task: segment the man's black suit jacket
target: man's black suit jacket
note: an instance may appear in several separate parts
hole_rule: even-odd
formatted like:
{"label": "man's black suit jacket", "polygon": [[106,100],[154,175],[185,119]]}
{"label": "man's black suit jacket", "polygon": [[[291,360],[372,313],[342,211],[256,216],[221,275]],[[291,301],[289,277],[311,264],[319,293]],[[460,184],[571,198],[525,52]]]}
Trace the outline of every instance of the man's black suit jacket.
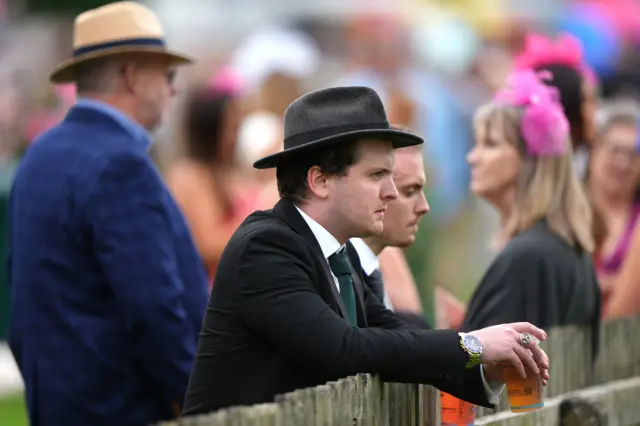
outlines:
{"label": "man's black suit jacket", "polygon": [[[431,330],[432,328],[430,325],[422,315],[411,312],[405,311],[401,311],[395,310],[394,313],[397,318],[406,323],[421,329],[427,330]],[[375,287],[372,281],[373,279],[372,277],[367,275],[365,271],[361,268],[361,276],[362,281],[368,289],[372,296],[376,296],[374,289]],[[355,262],[352,261],[352,264],[355,265]]]}
{"label": "man's black suit jacket", "polygon": [[[249,216],[232,237],[221,256],[200,337],[198,348],[185,399],[183,416],[207,413],[230,406],[272,402],[276,395],[302,388],[311,387],[359,373],[379,374],[385,381],[426,383],[478,405],[489,406],[478,367],[465,370],[468,356],[461,347],[458,334],[452,330],[424,331],[399,321],[361,282],[361,267],[354,268],[353,278],[356,297],[358,328],[353,328],[347,323],[344,307],[327,262],[314,235],[291,201],[282,198],[271,211],[260,211]],[[351,261],[360,263],[354,248],[348,245]]]}

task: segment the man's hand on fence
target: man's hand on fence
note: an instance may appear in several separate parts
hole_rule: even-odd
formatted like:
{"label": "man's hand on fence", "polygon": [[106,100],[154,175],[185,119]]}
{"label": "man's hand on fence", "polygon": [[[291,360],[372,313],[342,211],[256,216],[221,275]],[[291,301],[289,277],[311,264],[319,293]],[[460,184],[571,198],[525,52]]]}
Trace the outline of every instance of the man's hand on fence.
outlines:
{"label": "man's hand on fence", "polygon": [[[541,375],[544,383],[549,379],[549,360],[546,354],[538,345],[538,340],[546,340],[547,336],[545,332],[529,323],[523,322],[495,326],[482,329],[470,333],[479,339],[483,348],[481,358],[481,363],[490,365],[501,362],[509,362],[516,368],[522,377],[526,377],[526,369]],[[484,372],[492,376],[492,368],[487,368]]]}

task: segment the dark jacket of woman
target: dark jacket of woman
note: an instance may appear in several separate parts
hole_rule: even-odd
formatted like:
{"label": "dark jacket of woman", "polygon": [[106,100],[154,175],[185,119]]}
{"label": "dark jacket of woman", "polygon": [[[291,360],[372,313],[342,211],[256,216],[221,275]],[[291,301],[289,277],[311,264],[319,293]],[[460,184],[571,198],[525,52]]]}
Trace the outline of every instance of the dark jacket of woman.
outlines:
{"label": "dark jacket of woman", "polygon": [[545,222],[541,221],[530,229],[512,238],[491,264],[471,298],[462,327],[462,331],[470,331],[499,324],[525,321],[547,330],[553,326],[575,325],[592,327],[594,338],[592,342],[595,354],[598,342],[600,314],[600,291],[590,254],[578,248],[572,247],[557,235],[548,229]]}

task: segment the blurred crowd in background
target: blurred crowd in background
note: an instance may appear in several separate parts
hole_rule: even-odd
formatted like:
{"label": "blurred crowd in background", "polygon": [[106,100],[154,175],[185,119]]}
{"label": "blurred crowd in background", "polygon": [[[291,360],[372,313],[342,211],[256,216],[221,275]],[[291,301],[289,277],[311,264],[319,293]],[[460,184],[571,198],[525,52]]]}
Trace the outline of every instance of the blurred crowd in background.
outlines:
{"label": "blurred crowd in background", "polygon": [[[188,219],[210,274],[214,272],[219,255],[231,234],[251,210],[271,207],[278,198],[274,171],[255,171],[251,165],[258,158],[281,149],[283,111],[291,101],[307,91],[334,85],[367,85],[377,90],[385,103],[391,122],[417,130],[426,140],[424,147],[431,210],[422,223],[416,244],[406,252],[427,315],[433,319],[433,289],[438,285],[450,290],[465,302],[494,254],[487,247],[498,220],[496,212],[469,194],[469,170],[465,157],[473,143],[472,119],[475,109],[503,83],[515,54],[522,49],[525,35],[531,32],[553,36],[566,31],[581,41],[585,59],[596,75],[600,99],[640,97],[640,18],[640,3],[634,0],[535,0],[318,0],[307,2],[284,0],[150,0],[144,3],[159,13],[171,44],[194,55],[198,61],[195,66],[180,71],[177,78],[178,97],[168,123],[158,133],[152,152]],[[58,121],[75,99],[74,87],[51,87],[45,74],[58,59],[67,57],[73,14],[108,1],[56,2],[57,11],[31,12],[31,2],[0,0],[0,185],[6,189],[18,159],[33,137]],[[462,257],[473,267],[457,268]]]}

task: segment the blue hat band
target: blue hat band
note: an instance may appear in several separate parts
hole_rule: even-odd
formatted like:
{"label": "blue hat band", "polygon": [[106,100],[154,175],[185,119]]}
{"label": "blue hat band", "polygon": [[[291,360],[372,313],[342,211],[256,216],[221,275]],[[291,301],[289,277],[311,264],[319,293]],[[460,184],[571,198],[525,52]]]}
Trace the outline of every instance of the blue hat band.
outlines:
{"label": "blue hat band", "polygon": [[73,55],[75,57],[84,55],[102,50],[115,48],[118,47],[166,47],[166,43],[164,39],[160,38],[135,38],[131,39],[128,39],[96,44],[91,45],[79,48],[74,50]]}

